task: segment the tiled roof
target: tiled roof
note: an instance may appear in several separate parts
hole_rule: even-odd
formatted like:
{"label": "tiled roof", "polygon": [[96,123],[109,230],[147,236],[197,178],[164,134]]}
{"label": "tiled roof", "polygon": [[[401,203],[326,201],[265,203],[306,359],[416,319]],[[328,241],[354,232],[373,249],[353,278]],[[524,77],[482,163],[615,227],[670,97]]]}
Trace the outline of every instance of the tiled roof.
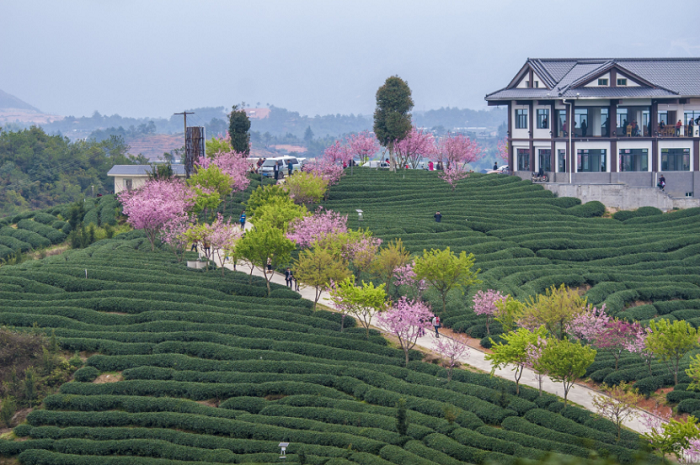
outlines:
{"label": "tiled roof", "polygon": [[[107,174],[109,176],[147,176],[152,170],[151,165],[114,165]],[[177,176],[185,176],[185,167],[181,164],[172,164],[173,173]]]}
{"label": "tiled roof", "polygon": [[[531,59],[527,62],[550,89],[550,95],[542,95],[542,89],[522,88],[505,88],[486,96],[487,100],[547,98],[572,98],[577,96],[593,98],[625,98],[700,97],[700,58],[667,58],[653,59],[627,58],[615,59],[611,58],[583,59],[569,58],[565,59]],[[582,87],[588,80],[613,67],[617,67],[622,73],[628,74],[631,79],[642,81],[640,87]],[[645,85],[644,81],[652,85]]]}

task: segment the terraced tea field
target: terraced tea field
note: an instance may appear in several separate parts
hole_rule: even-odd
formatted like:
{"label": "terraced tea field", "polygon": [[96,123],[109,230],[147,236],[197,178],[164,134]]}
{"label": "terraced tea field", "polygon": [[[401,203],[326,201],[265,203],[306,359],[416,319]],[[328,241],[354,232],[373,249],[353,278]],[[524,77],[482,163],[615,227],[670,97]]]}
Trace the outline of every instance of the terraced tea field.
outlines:
{"label": "terraced tea field", "polygon": [[[408,171],[395,174],[373,170],[356,170],[354,176],[346,176],[333,188],[324,206],[349,215],[351,227],[366,227],[386,241],[399,236],[408,250],[418,254],[424,249],[449,247],[453,250],[475,254],[484,289],[493,288],[522,299],[563,283],[586,290],[589,303],[599,306],[605,302],[608,314],[644,323],[653,318],[684,319],[696,326],[700,326],[700,209],[690,209],[663,214],[646,209],[618,214],[616,219],[599,217],[605,212],[597,201],[582,206],[578,199],[558,198],[540,186],[511,176],[474,174],[454,191],[433,172]],[[588,374],[597,381],[646,380],[637,386],[646,394],[670,383],[667,376],[651,377],[639,356],[624,357],[625,374],[613,373],[614,360],[601,352]],[[464,298],[454,296],[442,320],[445,325],[479,338],[486,336],[485,318],[472,313],[469,295]],[[436,223],[432,217],[436,211],[442,212],[442,223]],[[657,363],[651,372],[657,375],[666,368]],[[358,222],[356,209],[363,210],[364,221]],[[490,332],[497,334],[502,331],[496,322]]]}
{"label": "terraced tea field", "polygon": [[[553,396],[525,388],[516,397],[513,383],[460,369],[448,384],[444,368],[420,361],[423,355],[414,351],[408,368],[403,367],[403,353],[374,331],[367,340],[359,327],[340,332],[340,315],[311,309],[311,304],[285,288],[276,287],[268,299],[264,284],[256,278],[251,287],[244,273],[217,273],[188,270],[168,252],[150,252],[147,240],[137,231],[56,256],[0,268],[0,324],[22,328],[37,326],[48,333],[53,329],[67,355],[77,351],[89,356],[86,366],[75,373],[75,381],[64,384],[13,431],[25,441],[0,440],[0,456],[18,456],[21,464],[107,464],[280,463],[278,442],[290,442],[287,462],[338,465],[510,463],[518,459],[539,459],[550,453],[587,457],[594,451],[630,464],[639,450],[638,436],[627,431],[617,443],[614,425],[575,407],[566,408]],[[404,398],[408,409],[408,429],[405,435],[397,433],[397,403]],[[471,231],[468,237],[489,238],[484,233]],[[115,382],[100,383],[108,373]],[[370,222],[377,211],[367,208]]]}

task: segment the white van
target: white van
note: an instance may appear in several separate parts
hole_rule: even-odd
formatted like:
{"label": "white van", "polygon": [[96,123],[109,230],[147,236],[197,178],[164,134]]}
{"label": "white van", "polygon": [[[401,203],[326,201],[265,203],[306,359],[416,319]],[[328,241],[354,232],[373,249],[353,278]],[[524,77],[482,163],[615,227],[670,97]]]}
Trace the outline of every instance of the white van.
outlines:
{"label": "white van", "polygon": [[290,162],[292,163],[293,171],[294,172],[300,171],[301,167],[296,157],[288,156],[284,156],[282,157],[271,157],[266,159],[259,171],[263,176],[274,177],[274,165],[277,164],[279,171],[279,178],[282,178],[288,174],[288,166]]}

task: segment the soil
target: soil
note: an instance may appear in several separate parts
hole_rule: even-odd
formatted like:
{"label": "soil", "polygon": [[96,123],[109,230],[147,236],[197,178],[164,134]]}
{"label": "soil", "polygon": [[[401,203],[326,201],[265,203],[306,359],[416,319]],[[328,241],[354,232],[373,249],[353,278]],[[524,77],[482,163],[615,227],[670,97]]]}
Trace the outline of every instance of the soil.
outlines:
{"label": "soil", "polygon": [[114,374],[103,374],[97,377],[93,382],[93,383],[98,384],[104,384],[118,382],[123,380],[123,378],[121,374],[121,372]]}
{"label": "soil", "polygon": [[626,304],[624,308],[625,309],[631,308],[644,305],[652,304],[654,302],[650,301],[634,301]]}
{"label": "soil", "polygon": [[302,146],[298,146],[287,144],[279,144],[277,145],[272,145],[271,147],[277,150],[285,150],[290,153],[292,152],[303,153],[307,151],[307,148]]}
{"label": "soil", "polygon": [[104,312],[102,313],[111,314],[120,315],[125,316],[123,315],[128,315],[128,313],[122,312]]}
{"label": "soil", "polygon": [[28,408],[24,408],[26,409],[21,409],[17,411],[13,417],[12,416],[11,424],[16,425],[25,421],[27,416],[34,409]]}
{"label": "soil", "polygon": [[486,353],[492,353],[492,351],[481,346],[480,339],[474,338],[467,336],[462,333],[456,333],[449,328],[443,327],[440,329],[440,333],[445,335],[451,338],[459,340],[467,345],[472,348],[480,351]]}

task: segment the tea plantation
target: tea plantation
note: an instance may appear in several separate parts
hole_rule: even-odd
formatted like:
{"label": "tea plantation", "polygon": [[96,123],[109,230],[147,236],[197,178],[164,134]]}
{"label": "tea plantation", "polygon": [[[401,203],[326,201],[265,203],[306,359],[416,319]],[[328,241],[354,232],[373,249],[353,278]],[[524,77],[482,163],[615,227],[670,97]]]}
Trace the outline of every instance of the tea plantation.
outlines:
{"label": "tea plantation", "polygon": [[[563,284],[584,289],[589,303],[599,306],[605,303],[609,315],[645,323],[654,318],[683,319],[700,326],[700,208],[663,213],[657,209],[643,208],[634,212],[619,212],[612,218],[602,218],[604,207],[598,202],[583,204],[575,198],[558,198],[540,186],[513,176],[474,174],[453,190],[433,172],[408,171],[395,174],[373,170],[356,170],[353,176],[346,176],[332,190],[324,206],[349,215],[351,227],[366,227],[386,241],[399,237],[410,252],[419,253],[424,249],[449,247],[456,252],[464,250],[475,255],[483,289],[492,288],[522,299],[542,293],[550,286]],[[622,370],[613,373],[614,359],[601,351],[588,373],[595,381],[616,384],[621,381],[638,381],[637,386],[645,395],[674,382],[661,362],[652,363],[651,374],[639,356],[629,355],[621,360]],[[442,318],[445,325],[478,338],[486,337],[485,317],[476,315],[471,309],[471,296],[462,297],[455,294]],[[496,323],[490,326],[492,335],[500,333],[501,327]],[[442,213],[442,222],[436,223],[433,216],[437,210]],[[363,210],[364,221],[359,222],[356,209]],[[683,368],[688,366],[687,356]]]}
{"label": "tea plantation", "polygon": [[[25,440],[0,440],[0,455],[17,457],[22,464],[101,464],[280,463],[278,442],[289,442],[287,462],[335,465],[513,463],[517,459],[536,460],[553,453],[585,458],[594,452],[629,464],[640,451],[637,435],[626,431],[618,443],[613,425],[571,405],[567,408],[553,396],[525,389],[516,397],[513,383],[459,369],[449,384],[444,368],[420,361],[423,355],[415,351],[407,368],[403,366],[403,353],[374,331],[367,340],[359,327],[340,330],[340,315],[311,309],[311,304],[285,288],[276,286],[270,298],[258,277],[250,286],[247,274],[228,272],[224,274],[188,269],[167,251],[150,252],[150,245],[140,232],[131,232],[61,255],[0,268],[0,325],[54,331],[66,355],[77,351],[88,356],[87,365],[27,417],[27,422],[15,427],[14,435]],[[397,432],[397,405],[400,399],[406,399],[408,426],[405,436]],[[514,256],[526,250],[511,243],[501,246],[502,254]],[[422,232],[410,246],[429,242],[430,232]],[[496,270],[495,250],[481,260]],[[405,227],[429,226],[406,216]],[[468,238],[489,239],[483,232],[469,231]],[[99,383],[107,373],[118,382]],[[548,200],[552,212],[558,209],[555,198]],[[352,180],[372,181],[373,173]],[[371,223],[376,211],[366,206]],[[448,215],[444,227],[458,220]],[[445,232],[440,240],[451,241]]]}

